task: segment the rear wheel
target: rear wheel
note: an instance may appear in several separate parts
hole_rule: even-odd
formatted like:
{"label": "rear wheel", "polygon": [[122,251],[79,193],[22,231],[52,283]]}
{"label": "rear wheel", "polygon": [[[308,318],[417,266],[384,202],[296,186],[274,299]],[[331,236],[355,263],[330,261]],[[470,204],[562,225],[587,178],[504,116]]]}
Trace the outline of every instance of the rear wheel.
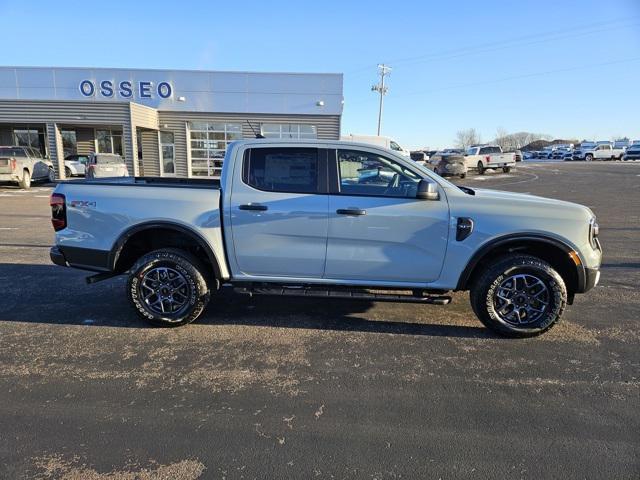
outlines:
{"label": "rear wheel", "polygon": [[210,291],[205,278],[204,269],[198,260],[187,252],[177,249],[167,248],[151,252],[141,257],[131,269],[127,285],[127,294],[138,315],[154,325],[173,327],[188,324],[198,318],[205,308],[210,298]]}
{"label": "rear wheel", "polygon": [[47,179],[49,183],[51,183],[55,182],[55,170],[51,167],[49,167],[48,171],[48,175]]}
{"label": "rear wheel", "polygon": [[466,178],[466,173],[462,173],[461,175],[460,173],[460,178],[462,179]]}
{"label": "rear wheel", "polygon": [[480,160],[477,165],[477,169],[479,174],[481,175],[485,173],[485,169],[482,162]]}
{"label": "rear wheel", "polygon": [[69,167],[65,167],[65,177],[67,178],[71,178],[72,176],[72,172],[70,168]]}
{"label": "rear wheel", "polygon": [[511,167],[503,167],[503,172],[505,173],[509,173],[511,171]]}
{"label": "rear wheel", "polygon": [[589,162],[594,160],[592,159],[594,158],[592,154],[586,154],[585,157],[585,161]]}
{"label": "rear wheel", "polygon": [[25,169],[23,172],[23,176],[19,183],[20,188],[25,189],[29,189],[31,185],[31,176],[29,171]]}
{"label": "rear wheel", "polygon": [[512,254],[500,258],[476,279],[471,288],[470,299],[474,312],[485,326],[502,335],[514,337],[529,337],[538,335],[550,329],[561,317],[567,303],[567,291],[563,279],[548,263],[534,256]]}

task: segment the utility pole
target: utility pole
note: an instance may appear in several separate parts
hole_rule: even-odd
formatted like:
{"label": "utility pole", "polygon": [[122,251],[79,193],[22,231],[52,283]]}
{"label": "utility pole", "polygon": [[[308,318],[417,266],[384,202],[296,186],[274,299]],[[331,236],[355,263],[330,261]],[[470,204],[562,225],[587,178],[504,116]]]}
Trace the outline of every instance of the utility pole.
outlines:
{"label": "utility pole", "polygon": [[377,135],[380,136],[381,130],[381,126],[383,109],[384,97],[388,91],[388,87],[385,86],[385,76],[388,75],[392,68],[384,64],[379,64],[378,66],[380,78],[380,82],[372,86],[371,89],[372,91],[379,92],[380,95],[378,120]]}

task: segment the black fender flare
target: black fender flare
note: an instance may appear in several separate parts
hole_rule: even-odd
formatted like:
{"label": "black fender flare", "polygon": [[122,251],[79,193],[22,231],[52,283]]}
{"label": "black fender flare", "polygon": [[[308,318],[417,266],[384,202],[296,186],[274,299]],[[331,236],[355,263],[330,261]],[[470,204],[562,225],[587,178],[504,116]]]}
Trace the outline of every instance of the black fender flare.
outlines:
{"label": "black fender flare", "polygon": [[189,237],[195,241],[205,252],[213,269],[217,279],[221,279],[222,277],[219,263],[214,253],[209,244],[202,235],[195,230],[175,222],[165,221],[150,221],[137,224],[124,231],[118,238],[109,252],[108,259],[108,265],[110,270],[115,271],[118,260],[123,249],[130,238],[138,233],[155,228],[159,228],[173,230]]}
{"label": "black fender flare", "polygon": [[[573,252],[577,253],[575,249],[568,244],[558,239],[543,234],[533,233],[518,233],[501,236],[488,242],[478,249],[469,261],[460,276],[455,290],[466,290],[474,268],[481,262],[483,258],[496,248],[520,241],[533,241],[545,243],[562,250],[568,255]],[[579,292],[584,290],[586,286],[586,275],[585,266],[580,258],[580,265],[576,265],[577,283],[577,291]]]}

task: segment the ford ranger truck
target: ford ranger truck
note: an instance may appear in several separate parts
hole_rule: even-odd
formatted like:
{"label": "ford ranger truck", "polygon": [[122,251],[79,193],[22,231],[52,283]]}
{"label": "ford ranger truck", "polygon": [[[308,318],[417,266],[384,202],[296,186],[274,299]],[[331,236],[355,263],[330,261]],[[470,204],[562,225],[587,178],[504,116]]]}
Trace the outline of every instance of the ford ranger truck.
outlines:
{"label": "ford ranger truck", "polygon": [[217,290],[228,285],[245,294],[288,295],[319,298],[445,304],[451,300],[448,291],[469,291],[472,309],[483,324],[502,335],[525,337],[543,333],[556,323],[575,296],[597,285],[602,254],[595,217],[590,208],[567,202],[514,193],[458,187],[402,155],[374,145],[340,141],[256,139],[231,143],[226,153],[220,179],[126,177],[60,183],[51,196],[52,221],[56,239],[50,255],[54,264],[94,271],[87,281],[91,283],[118,275],[128,275],[126,295],[136,313],[155,325],[180,326],[196,320],[210,302],[215,313]]}

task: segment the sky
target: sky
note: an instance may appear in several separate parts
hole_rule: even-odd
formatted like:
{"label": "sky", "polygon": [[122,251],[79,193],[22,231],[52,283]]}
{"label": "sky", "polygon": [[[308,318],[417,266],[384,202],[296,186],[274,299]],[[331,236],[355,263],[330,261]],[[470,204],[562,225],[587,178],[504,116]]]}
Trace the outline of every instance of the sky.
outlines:
{"label": "sky", "polygon": [[548,134],[558,138],[605,140],[626,136],[640,140],[640,0],[434,1],[261,1],[111,1],[98,3],[63,1],[0,1],[1,65],[103,67],[344,73],[344,110],[341,133],[376,134],[379,96],[370,89],[378,81],[377,64],[391,65],[381,131],[406,147],[442,148],[453,145],[457,130],[476,128],[485,142],[495,138],[498,127],[509,132],[527,131]]}

